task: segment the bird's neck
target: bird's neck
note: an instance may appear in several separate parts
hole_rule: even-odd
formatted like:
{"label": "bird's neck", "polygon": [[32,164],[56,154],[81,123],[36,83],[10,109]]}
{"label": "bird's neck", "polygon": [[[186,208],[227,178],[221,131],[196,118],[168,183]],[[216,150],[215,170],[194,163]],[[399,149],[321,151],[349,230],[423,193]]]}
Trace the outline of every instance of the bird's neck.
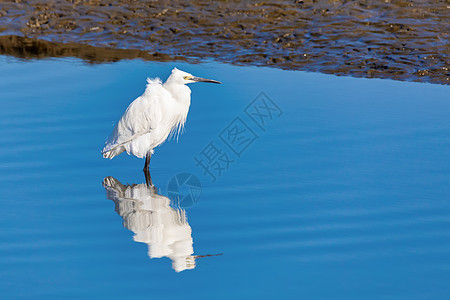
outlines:
{"label": "bird's neck", "polygon": [[166,82],[165,84],[164,82],[164,87],[172,96],[177,102],[186,103],[190,103],[190,97],[191,91],[189,87],[183,84],[172,83],[170,82]]}

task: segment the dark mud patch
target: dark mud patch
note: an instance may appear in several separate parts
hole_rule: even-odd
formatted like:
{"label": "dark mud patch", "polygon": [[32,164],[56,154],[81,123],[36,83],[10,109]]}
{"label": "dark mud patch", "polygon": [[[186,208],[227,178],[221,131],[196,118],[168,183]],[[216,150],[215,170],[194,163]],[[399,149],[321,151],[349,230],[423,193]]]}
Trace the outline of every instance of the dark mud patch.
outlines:
{"label": "dark mud patch", "polygon": [[0,41],[1,53],[22,57],[75,56],[94,62],[116,61],[121,59],[140,58],[151,60],[170,60],[183,58],[190,61],[201,59],[213,59],[223,62],[246,65],[269,66],[286,69],[302,70],[361,77],[372,77],[449,84],[449,52],[449,7],[447,1],[345,1],[341,0],[295,1],[194,1],[190,2],[178,1],[128,1],[124,0],[102,1],[69,1],[53,2],[38,0],[24,1],[3,1],[0,5],[0,34],[4,36]]}
{"label": "dark mud patch", "polygon": [[160,52],[150,53],[146,51],[131,49],[120,49],[101,47],[96,47],[85,44],[69,42],[70,43],[56,43],[43,40],[34,39],[17,36],[0,36],[0,55],[9,55],[24,59],[41,59],[51,57],[57,58],[60,57],[74,57],[82,59],[90,63],[95,63],[114,62],[125,59],[141,59],[153,61],[185,61],[185,58],[178,56],[171,56]]}

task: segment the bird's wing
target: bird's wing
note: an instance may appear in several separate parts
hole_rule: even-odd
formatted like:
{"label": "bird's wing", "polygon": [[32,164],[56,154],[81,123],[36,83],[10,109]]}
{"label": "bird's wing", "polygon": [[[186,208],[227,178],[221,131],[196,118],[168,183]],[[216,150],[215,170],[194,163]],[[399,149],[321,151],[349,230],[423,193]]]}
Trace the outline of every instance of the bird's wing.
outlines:
{"label": "bird's wing", "polygon": [[153,128],[162,121],[163,116],[162,111],[165,105],[164,101],[172,101],[172,96],[162,85],[160,81],[150,81],[143,95],[134,100],[128,107],[115,127],[112,133],[107,140],[104,148],[102,152],[104,153],[112,150],[118,146],[122,145],[144,134],[151,132],[152,128]]}

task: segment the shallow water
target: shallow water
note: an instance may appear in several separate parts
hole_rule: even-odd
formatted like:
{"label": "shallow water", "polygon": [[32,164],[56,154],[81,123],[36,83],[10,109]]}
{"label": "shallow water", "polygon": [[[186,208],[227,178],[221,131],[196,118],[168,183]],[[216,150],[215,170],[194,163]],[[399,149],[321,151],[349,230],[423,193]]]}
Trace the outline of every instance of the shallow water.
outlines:
{"label": "shallow water", "polygon": [[[446,298],[450,292],[450,210],[449,197],[450,109],[447,86],[379,80],[358,79],[263,68],[237,67],[219,64],[151,63],[136,60],[97,66],[88,66],[76,60],[48,60],[23,62],[2,57],[0,61],[1,134],[0,139],[0,175],[2,210],[0,238],[0,293],[3,298],[140,298],[187,299],[312,298],[434,298]],[[157,149],[150,166],[155,190],[147,189],[142,171],[143,161],[123,154],[111,161],[101,158],[100,151],[115,122],[130,102],[143,92],[146,77],[154,74],[166,77],[174,65],[195,75],[222,80],[224,85],[192,84],[193,100],[185,132],[177,142],[167,143]],[[194,193],[191,202],[171,201],[168,196],[175,191],[168,184],[179,173],[193,174],[201,183],[201,195]],[[196,165],[211,142],[231,161],[221,173],[211,165],[215,180]],[[237,137],[239,145],[227,139],[227,131],[244,124],[247,135]],[[119,182],[110,192],[103,180],[110,176]],[[264,125],[253,113],[256,107],[264,117]],[[181,186],[181,196],[189,195],[186,186]]]}

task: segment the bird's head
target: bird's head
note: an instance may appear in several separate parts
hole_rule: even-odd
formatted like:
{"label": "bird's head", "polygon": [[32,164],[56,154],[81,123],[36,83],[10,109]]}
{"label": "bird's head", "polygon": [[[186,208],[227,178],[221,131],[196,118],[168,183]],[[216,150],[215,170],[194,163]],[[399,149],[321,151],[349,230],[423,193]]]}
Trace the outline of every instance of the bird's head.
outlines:
{"label": "bird's head", "polygon": [[194,76],[191,74],[180,70],[176,68],[174,68],[171,74],[167,80],[169,82],[181,84],[186,84],[198,82],[207,82],[212,83],[221,84],[221,82],[215,80],[202,78]]}

